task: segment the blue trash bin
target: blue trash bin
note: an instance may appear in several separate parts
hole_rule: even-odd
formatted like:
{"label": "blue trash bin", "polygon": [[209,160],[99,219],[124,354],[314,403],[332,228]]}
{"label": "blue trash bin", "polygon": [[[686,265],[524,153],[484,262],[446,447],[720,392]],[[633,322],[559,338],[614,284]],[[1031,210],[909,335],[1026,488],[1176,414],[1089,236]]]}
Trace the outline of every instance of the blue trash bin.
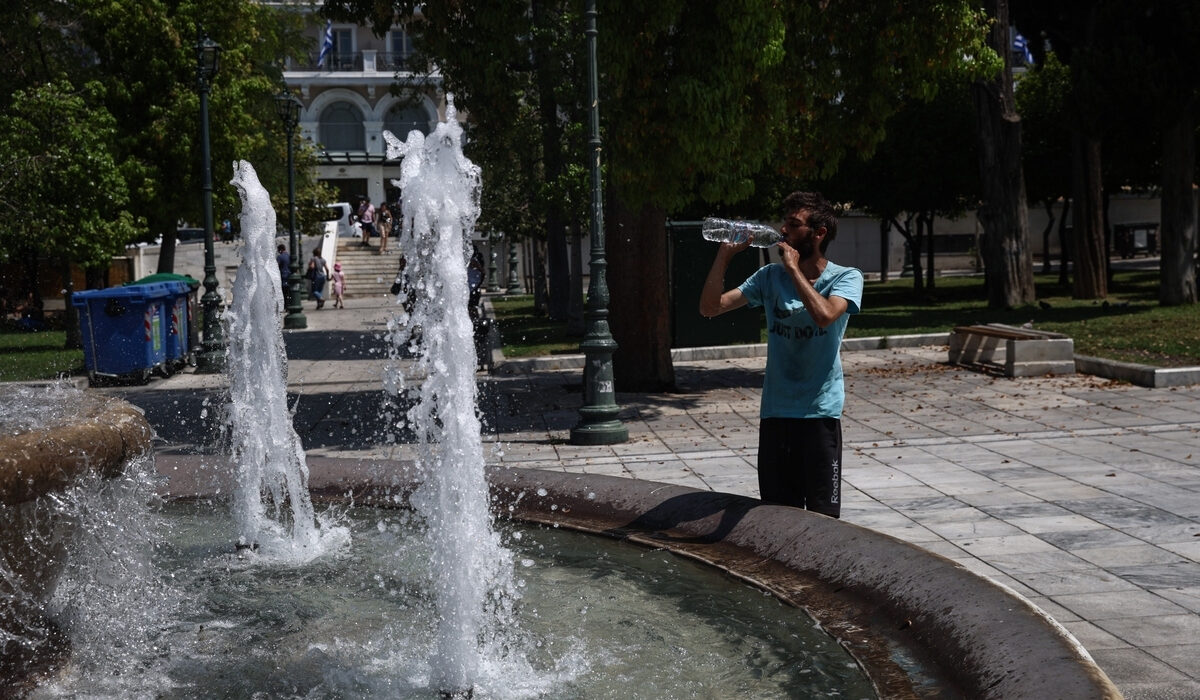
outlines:
{"label": "blue trash bin", "polygon": [[171,287],[163,282],[78,292],[72,295],[72,303],[78,310],[86,367],[91,376],[133,377],[147,379],[153,370],[163,366],[167,358],[163,308],[172,295]]}
{"label": "blue trash bin", "polygon": [[187,363],[190,355],[189,333],[190,317],[189,300],[191,289],[187,283],[180,281],[170,281],[164,283],[168,288],[168,295],[162,306],[165,356],[168,364],[177,367]]}

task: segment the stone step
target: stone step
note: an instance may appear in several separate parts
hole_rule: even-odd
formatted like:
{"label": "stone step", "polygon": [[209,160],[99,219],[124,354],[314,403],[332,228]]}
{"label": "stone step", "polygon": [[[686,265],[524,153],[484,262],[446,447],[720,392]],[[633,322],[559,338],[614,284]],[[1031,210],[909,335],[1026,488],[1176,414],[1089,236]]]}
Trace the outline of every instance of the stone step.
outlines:
{"label": "stone step", "polygon": [[353,241],[340,241],[337,254],[337,262],[342,265],[342,271],[346,275],[347,287],[346,298],[376,297],[389,294],[398,270],[399,256],[394,252],[379,254],[377,241],[369,247],[363,247],[357,240]]}

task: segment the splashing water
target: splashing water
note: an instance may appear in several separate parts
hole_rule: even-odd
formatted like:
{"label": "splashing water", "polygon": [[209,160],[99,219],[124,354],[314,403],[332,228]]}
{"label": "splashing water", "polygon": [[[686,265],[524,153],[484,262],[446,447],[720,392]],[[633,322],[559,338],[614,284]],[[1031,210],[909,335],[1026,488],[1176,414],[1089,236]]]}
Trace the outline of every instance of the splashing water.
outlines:
{"label": "splashing water", "polygon": [[[447,96],[446,118],[428,137],[412,130],[404,143],[385,130],[389,158],[403,157],[399,186],[403,192],[400,248],[405,258],[404,287],[411,313],[401,310],[393,321],[393,341],[398,352],[416,354],[414,375],[425,379],[409,389],[419,399],[406,418],[415,432],[422,485],[413,496],[413,505],[426,521],[438,614],[437,649],[431,663],[431,683],[448,696],[467,696],[496,658],[515,651],[512,641],[501,638],[514,627],[512,607],[516,598],[511,553],[503,547],[491,524],[479,418],[476,409],[476,359],[468,302],[467,264],[470,256],[470,237],[478,216],[481,187],[480,169],[462,154],[462,128],[457,120],[452,96]],[[394,373],[392,391],[403,390],[403,379]]]}
{"label": "splashing water", "polygon": [[238,527],[239,546],[261,546],[263,552],[295,561],[307,561],[332,547],[343,544],[349,533],[343,528],[319,526],[307,487],[308,469],[302,444],[293,427],[286,396],[287,362],[281,327],[283,303],[280,273],[275,258],[275,213],[266,190],[262,187],[252,166],[247,161],[237,161],[231,183],[238,188],[244,206],[240,218],[244,249],[233,290],[233,302],[226,314],[228,322],[227,368],[230,384],[230,431],[232,454],[238,469],[233,508]]}

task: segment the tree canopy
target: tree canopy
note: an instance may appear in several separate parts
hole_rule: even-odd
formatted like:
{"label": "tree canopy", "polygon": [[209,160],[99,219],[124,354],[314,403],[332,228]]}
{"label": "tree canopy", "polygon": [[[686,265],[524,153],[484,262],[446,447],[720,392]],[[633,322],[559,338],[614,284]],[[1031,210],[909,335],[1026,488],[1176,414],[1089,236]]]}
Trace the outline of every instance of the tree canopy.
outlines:
{"label": "tree canopy", "polygon": [[[85,265],[99,265],[126,243],[164,237],[163,261],[169,266],[177,221],[201,221],[199,129],[195,44],[204,26],[223,48],[220,69],[212,85],[210,106],[215,215],[231,217],[240,208],[235,190],[225,182],[234,158],[255,162],[268,190],[276,193],[276,202],[286,201],[285,141],[271,98],[282,86],[279,62],[284,56],[301,54],[306,48],[301,14],[247,0],[64,0],[25,0],[0,9],[0,55],[15,69],[0,77],[0,107],[8,112],[37,94],[43,128],[51,132],[38,155],[39,144],[25,140],[28,149],[46,160],[61,139],[71,138],[72,157],[112,165],[77,189],[53,191],[45,188],[23,191],[18,206],[27,211],[51,211],[98,199],[88,216],[98,218],[95,227],[75,227],[68,245],[41,248],[41,252]],[[302,149],[297,169],[298,197],[302,202],[324,196],[316,184],[312,151]],[[13,230],[0,238],[1,253],[12,254]],[[86,130],[68,122],[79,109],[87,120]],[[5,190],[3,206],[13,206],[13,193]]]}
{"label": "tree canopy", "polygon": [[[614,356],[617,385],[629,389],[659,389],[675,383],[670,358],[669,273],[664,221],[682,209],[735,204],[754,196],[765,175],[788,179],[832,173],[846,153],[869,154],[884,136],[886,123],[904,97],[931,96],[945,72],[970,72],[995,63],[995,55],[983,45],[984,15],[966,0],[931,0],[902,6],[865,0],[783,3],[767,0],[634,2],[621,0],[601,3],[598,24],[600,99],[606,179],[606,234],[613,313],[609,318],[619,349]],[[559,201],[566,215],[582,221],[585,170],[571,164],[584,164],[582,134],[569,127],[587,124],[581,2],[488,3],[481,0],[394,1],[327,0],[324,11],[341,19],[373,20],[376,32],[407,22],[416,47],[440,68],[447,87],[471,114],[479,140],[493,144],[472,152],[485,171],[499,166],[502,178],[534,177],[525,199],[486,200],[524,215],[535,228],[546,224],[541,201]],[[541,115],[518,126],[539,132],[540,153],[505,146],[504,135],[523,113]],[[511,171],[530,155],[535,165],[522,173]],[[506,216],[485,211],[484,218]]]}

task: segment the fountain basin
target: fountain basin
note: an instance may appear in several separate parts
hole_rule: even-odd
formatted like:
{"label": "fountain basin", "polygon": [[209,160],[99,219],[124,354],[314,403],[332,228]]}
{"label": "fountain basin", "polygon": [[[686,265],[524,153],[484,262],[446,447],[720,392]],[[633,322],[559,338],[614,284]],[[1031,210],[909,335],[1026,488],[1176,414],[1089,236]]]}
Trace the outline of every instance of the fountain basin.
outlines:
{"label": "fountain basin", "polygon": [[128,464],[150,455],[152,431],[142,412],[127,402],[76,393],[65,403],[53,388],[46,391],[15,389],[10,398],[10,411],[20,413],[0,420],[16,431],[0,437],[0,633],[0,695],[5,692],[8,680],[39,665],[39,660],[48,664],[63,648],[57,631],[44,615],[44,604],[54,590],[67,562],[66,548],[77,524],[57,515],[46,499],[88,477],[104,479],[119,476]]}
{"label": "fountain basin", "polygon": [[[579,475],[501,467],[488,472],[494,511],[506,517],[625,539],[703,561],[762,588],[807,611],[854,655],[884,698],[924,696],[921,677],[933,677],[944,695],[977,698],[1045,697],[1068,699],[1121,698],[1120,692],[1069,633],[1034,606],[1011,591],[974,574],[954,562],[881,533],[797,509],[766,505],[755,499],[676,486],[595,475]],[[415,486],[410,463],[310,457],[310,489],[315,500],[398,507]],[[159,455],[158,471],[168,477],[165,494],[174,497],[204,496],[224,487],[212,456]]]}

